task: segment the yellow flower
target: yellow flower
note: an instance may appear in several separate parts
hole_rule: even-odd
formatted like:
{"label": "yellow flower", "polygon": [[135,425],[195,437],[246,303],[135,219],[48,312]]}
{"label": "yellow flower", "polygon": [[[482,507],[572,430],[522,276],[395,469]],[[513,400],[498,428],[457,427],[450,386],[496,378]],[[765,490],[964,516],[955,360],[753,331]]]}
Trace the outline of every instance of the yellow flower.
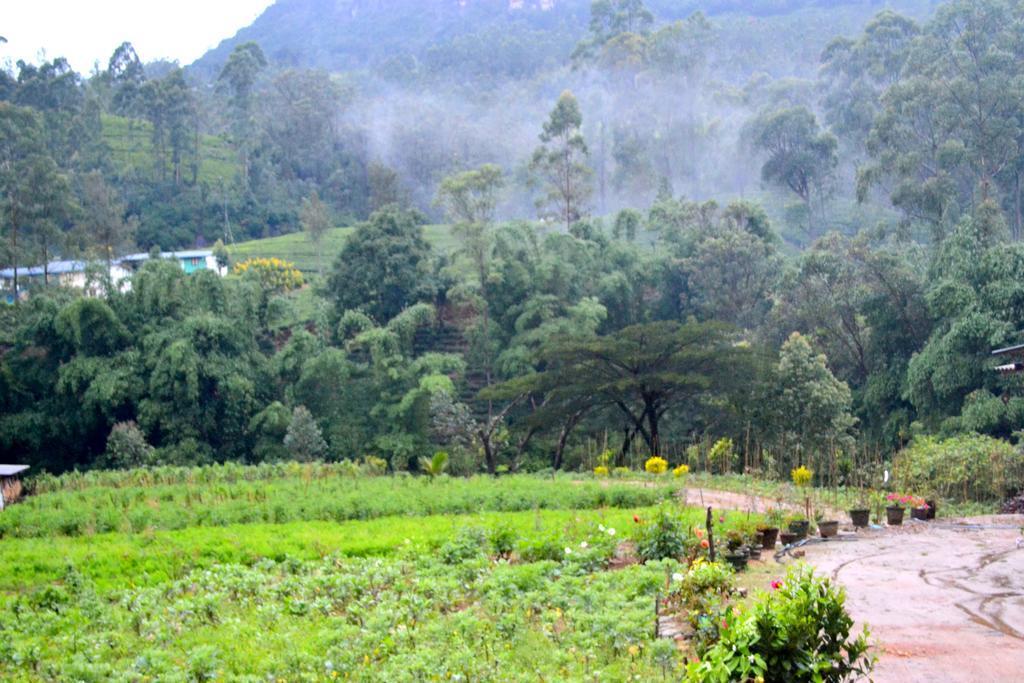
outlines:
{"label": "yellow flower", "polygon": [[635,657],[639,655],[640,649],[637,645],[632,645],[628,648],[628,652],[631,657]]}
{"label": "yellow flower", "polygon": [[685,464],[682,464],[677,467],[673,469],[673,473],[674,477],[679,478],[683,477],[689,473],[689,466]]}
{"label": "yellow flower", "polygon": [[644,469],[649,473],[657,475],[664,474],[668,468],[668,462],[664,459],[658,456],[653,456],[645,462]]}
{"label": "yellow flower", "polygon": [[801,466],[791,471],[791,479],[796,486],[802,488],[809,485],[813,477],[813,472],[804,466]]}

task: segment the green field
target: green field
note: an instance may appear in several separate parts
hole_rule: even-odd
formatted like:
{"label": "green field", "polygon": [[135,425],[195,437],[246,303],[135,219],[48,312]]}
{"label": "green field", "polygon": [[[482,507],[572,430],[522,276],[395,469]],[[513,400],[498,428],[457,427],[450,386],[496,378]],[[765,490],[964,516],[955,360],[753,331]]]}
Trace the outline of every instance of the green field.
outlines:
{"label": "green field", "polygon": [[[318,259],[317,250],[306,233],[301,232],[238,243],[229,247],[231,257],[235,261],[258,257],[265,258],[277,257],[292,262],[303,272],[316,272],[321,265],[325,271],[329,269],[334,260],[341,251],[348,237],[355,228],[349,227],[339,227],[327,231],[320,245],[320,258]],[[426,225],[424,229],[425,238],[440,253],[450,253],[456,249],[457,243],[448,225]]]}
{"label": "green field", "polygon": [[[669,508],[691,538],[704,513],[671,503],[676,484],[668,480],[597,481],[591,478],[518,476],[464,479],[366,476],[348,465],[292,464],[246,467],[234,465],[92,473],[40,478],[28,485],[33,495],[0,515],[0,607],[10,616],[0,629],[0,679],[7,681],[66,680],[85,681],[314,681],[318,680],[425,681],[646,680],[683,665],[682,657],[653,640],[651,604],[679,565],[672,559],[607,571],[612,558],[645,522]],[[722,531],[752,522],[737,513],[722,525]]]}

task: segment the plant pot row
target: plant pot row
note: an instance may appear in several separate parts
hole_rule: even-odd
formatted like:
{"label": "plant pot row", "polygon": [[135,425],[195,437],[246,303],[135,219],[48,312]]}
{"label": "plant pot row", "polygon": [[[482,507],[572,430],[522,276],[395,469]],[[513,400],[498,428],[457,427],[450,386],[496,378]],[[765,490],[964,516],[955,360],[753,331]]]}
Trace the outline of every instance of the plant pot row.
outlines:
{"label": "plant pot row", "polygon": [[[916,508],[911,508],[911,517],[916,520],[924,521],[936,519],[936,506],[934,501],[927,501],[926,507]],[[886,521],[889,526],[901,526],[904,520],[905,510],[902,506],[887,506],[886,511]],[[869,525],[870,517],[870,511],[866,509],[855,509],[849,511],[853,526],[860,528],[865,528]]]}

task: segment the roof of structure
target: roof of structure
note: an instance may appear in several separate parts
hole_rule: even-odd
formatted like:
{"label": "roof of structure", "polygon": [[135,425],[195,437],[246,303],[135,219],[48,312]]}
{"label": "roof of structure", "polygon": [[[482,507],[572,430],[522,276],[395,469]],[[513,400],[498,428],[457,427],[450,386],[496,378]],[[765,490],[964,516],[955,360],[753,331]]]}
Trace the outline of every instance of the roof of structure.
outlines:
{"label": "roof of structure", "polygon": [[30,468],[26,465],[0,465],[0,477],[7,477],[16,475]]}

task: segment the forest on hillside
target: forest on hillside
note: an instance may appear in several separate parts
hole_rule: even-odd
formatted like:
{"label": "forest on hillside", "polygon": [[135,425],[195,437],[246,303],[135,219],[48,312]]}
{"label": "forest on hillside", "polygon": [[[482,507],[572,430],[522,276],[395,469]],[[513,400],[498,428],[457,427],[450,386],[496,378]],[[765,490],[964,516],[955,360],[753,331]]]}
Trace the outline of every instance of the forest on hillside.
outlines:
{"label": "forest on hillside", "polygon": [[[1021,179],[1024,163],[1024,2],[906,2],[905,14],[868,3],[763,2],[738,13],[728,1],[692,13],[688,3],[601,0],[516,9],[470,2],[465,14],[437,10],[435,35],[403,52],[351,62],[365,33],[343,50],[310,39],[307,53],[285,38],[323,3],[289,0],[268,9],[278,38],[261,21],[192,67],[142,63],[129,42],[117,47],[106,69],[83,76],[61,59],[0,70],[0,180],[4,267],[82,255],[98,265],[131,249],[179,248],[303,231],[314,245],[335,224],[355,226],[337,257],[304,274],[278,259],[235,262],[227,279],[153,259],[121,290],[99,280],[98,297],[52,285],[0,309],[0,454],[47,469],[380,457],[392,470],[421,469],[423,456],[444,449],[455,473],[625,464],[641,454],[667,454],[727,470],[785,473],[807,463],[822,476],[851,478],[916,439],[977,433],[1015,441],[1024,417],[1017,381],[992,372],[991,349],[1019,342],[1024,300]],[[400,40],[413,34],[419,3],[333,4]],[[423,236],[427,221],[443,222],[454,239],[452,252],[433,249]]]}

